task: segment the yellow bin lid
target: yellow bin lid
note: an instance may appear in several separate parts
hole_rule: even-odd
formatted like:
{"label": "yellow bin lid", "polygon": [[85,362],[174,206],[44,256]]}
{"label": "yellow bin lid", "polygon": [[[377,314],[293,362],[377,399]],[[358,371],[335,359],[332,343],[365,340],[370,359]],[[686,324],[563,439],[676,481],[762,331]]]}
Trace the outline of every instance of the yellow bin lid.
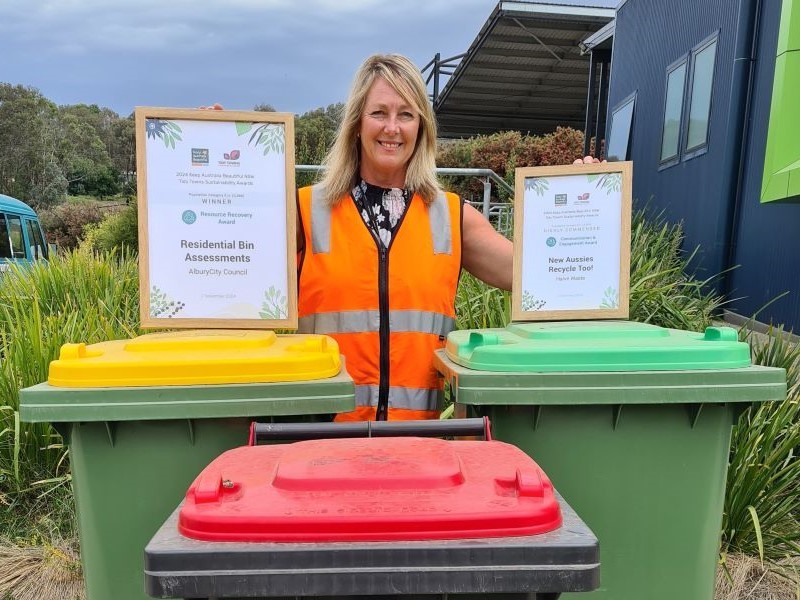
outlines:
{"label": "yellow bin lid", "polygon": [[310,334],[278,335],[270,331],[218,330],[193,330],[143,335],[132,339],[111,341],[93,344],[75,343],[62,345],[59,359],[50,363],[48,382],[51,386],[81,388],[184,385],[281,382],[299,381],[332,377],[339,373],[341,366],[338,344],[328,336]]}

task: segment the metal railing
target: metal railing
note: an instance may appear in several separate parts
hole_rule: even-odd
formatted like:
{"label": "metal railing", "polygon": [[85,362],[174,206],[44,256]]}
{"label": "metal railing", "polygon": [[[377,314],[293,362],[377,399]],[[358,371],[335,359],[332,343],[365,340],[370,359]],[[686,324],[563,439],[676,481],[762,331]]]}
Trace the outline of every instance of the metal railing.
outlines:
{"label": "metal railing", "polygon": [[[513,205],[508,202],[492,202],[492,184],[505,191],[513,198],[514,190],[510,185],[491,169],[471,168],[436,168],[437,175],[452,177],[472,177],[479,178],[483,185],[483,194],[482,199],[479,203],[470,199],[464,199],[483,213],[486,218],[490,220],[501,233],[508,236],[510,232],[513,215]],[[301,172],[321,172],[326,168],[320,165],[296,165],[295,170]]]}

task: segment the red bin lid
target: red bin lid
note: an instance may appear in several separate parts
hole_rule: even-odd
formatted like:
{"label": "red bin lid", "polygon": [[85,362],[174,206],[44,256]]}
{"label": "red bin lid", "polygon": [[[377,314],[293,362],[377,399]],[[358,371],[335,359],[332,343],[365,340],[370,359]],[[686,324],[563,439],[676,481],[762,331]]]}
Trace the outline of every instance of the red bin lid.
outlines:
{"label": "red bin lid", "polygon": [[310,440],[290,444],[240,447],[221,454],[198,476],[189,489],[179,515],[179,532],[190,538],[213,541],[296,542],[419,540],[523,536],[551,531],[561,525],[561,512],[550,481],[536,463],[515,446],[497,441],[448,441],[428,438],[400,437]]}

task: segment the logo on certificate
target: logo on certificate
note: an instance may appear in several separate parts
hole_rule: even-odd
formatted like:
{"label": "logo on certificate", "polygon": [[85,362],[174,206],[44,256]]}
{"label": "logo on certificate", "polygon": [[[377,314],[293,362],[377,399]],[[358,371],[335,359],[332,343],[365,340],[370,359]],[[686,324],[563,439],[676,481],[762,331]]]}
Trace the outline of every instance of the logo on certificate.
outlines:
{"label": "logo on certificate", "polygon": [[555,194],[555,204],[556,206],[560,206],[567,205],[567,194]]}
{"label": "logo on certificate", "polygon": [[191,210],[185,210],[182,214],[182,221],[188,225],[192,224],[196,221],[197,217],[196,213]]}
{"label": "logo on certificate", "polygon": [[209,149],[205,148],[191,148],[191,160],[193,166],[204,166],[209,164]]}
{"label": "logo on certificate", "polygon": [[549,247],[553,247],[556,245],[557,241],[555,237],[549,236],[546,240],[546,245]]}

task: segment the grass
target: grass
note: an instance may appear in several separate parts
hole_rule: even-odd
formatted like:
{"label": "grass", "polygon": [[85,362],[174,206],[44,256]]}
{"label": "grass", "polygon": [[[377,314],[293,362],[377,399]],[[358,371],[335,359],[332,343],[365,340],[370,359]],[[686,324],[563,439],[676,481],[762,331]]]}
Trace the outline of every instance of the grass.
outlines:
{"label": "grass", "polygon": [[72,544],[64,542],[19,546],[0,542],[0,598],[18,600],[83,600],[85,593],[77,548]]}
{"label": "grass", "polygon": [[631,235],[630,299],[630,319],[664,327],[694,331],[702,331],[711,324],[716,313],[724,303],[724,299],[710,289],[715,277],[699,279],[692,276],[692,265],[695,255],[682,252],[683,230],[681,224],[668,224],[661,214],[654,215],[645,210],[636,210],[632,216]]}
{"label": "grass", "polygon": [[724,553],[739,552],[777,563],[786,558],[800,555],[800,423],[800,346],[791,342],[782,330],[771,331],[766,339],[760,340],[747,330],[743,330],[742,337],[751,343],[753,363],[786,369],[788,394],[786,401],[760,404],[750,407],[741,417],[733,430],[725,510],[722,528],[722,547]]}
{"label": "grass", "polygon": [[765,565],[756,558],[746,554],[737,553],[726,556],[724,566],[717,571],[714,600],[797,600],[800,596],[800,578],[796,577],[800,569],[800,562],[796,559],[782,562],[779,567],[783,573],[793,573],[795,577],[786,577],[779,572]]}
{"label": "grass", "polygon": [[0,530],[22,539],[39,535],[69,536],[71,527],[71,497],[67,451],[58,434],[49,424],[20,422],[18,390],[46,381],[49,363],[58,356],[60,348],[66,342],[93,342],[130,337],[138,333],[138,276],[136,262],[130,256],[112,253],[97,256],[83,251],[53,257],[50,261],[21,266],[12,265],[0,280],[0,505]]}

